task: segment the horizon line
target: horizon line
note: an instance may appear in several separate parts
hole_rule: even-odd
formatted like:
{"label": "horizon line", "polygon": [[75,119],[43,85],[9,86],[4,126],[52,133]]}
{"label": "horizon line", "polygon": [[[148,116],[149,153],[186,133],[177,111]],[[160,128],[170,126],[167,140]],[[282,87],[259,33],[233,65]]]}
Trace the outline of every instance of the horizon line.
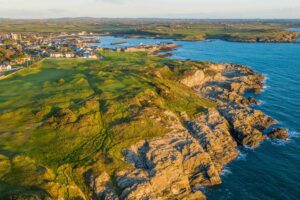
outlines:
{"label": "horizon line", "polygon": [[190,18],[180,17],[176,18],[170,17],[90,17],[86,16],[78,17],[69,17],[65,16],[67,17],[60,17],[40,18],[24,18],[4,17],[0,17],[0,20],[49,20],[68,19],[104,19],[119,20],[123,19],[142,20],[264,20],[268,21],[277,20],[300,20],[300,18],[254,18]]}

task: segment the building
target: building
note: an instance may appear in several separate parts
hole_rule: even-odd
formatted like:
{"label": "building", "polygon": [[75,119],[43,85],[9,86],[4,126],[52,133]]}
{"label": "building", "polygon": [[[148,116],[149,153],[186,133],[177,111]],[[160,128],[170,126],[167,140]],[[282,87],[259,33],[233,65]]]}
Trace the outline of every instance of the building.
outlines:
{"label": "building", "polygon": [[31,61],[31,57],[28,55],[24,55],[23,57],[17,58],[13,60],[13,63],[18,64],[23,64],[23,63]]}
{"label": "building", "polygon": [[53,58],[74,58],[75,56],[75,54],[73,53],[60,53],[56,52],[54,53],[50,53],[50,57]]}
{"label": "building", "polygon": [[21,40],[21,35],[20,34],[10,33],[9,36],[10,39],[17,40]]}
{"label": "building", "polygon": [[66,58],[74,58],[75,56],[75,54],[71,53],[67,53],[63,56]]}
{"label": "building", "polygon": [[86,31],[81,31],[83,32],[79,32],[78,35],[80,36],[84,36],[88,34]]}
{"label": "building", "polygon": [[8,64],[3,64],[5,63],[1,64],[0,65],[0,71],[3,71],[12,70],[12,66]]}
{"label": "building", "polygon": [[53,58],[62,58],[65,56],[61,53],[50,53],[50,57]]}

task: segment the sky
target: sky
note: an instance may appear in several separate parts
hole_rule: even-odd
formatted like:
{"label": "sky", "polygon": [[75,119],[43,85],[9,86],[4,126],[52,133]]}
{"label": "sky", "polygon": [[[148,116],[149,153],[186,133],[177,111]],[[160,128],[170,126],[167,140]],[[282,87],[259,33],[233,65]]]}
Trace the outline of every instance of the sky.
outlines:
{"label": "sky", "polygon": [[0,0],[0,18],[50,18],[73,17],[97,17],[120,18],[124,17],[129,18],[203,18],[209,19],[232,18],[278,18],[282,19],[285,18],[300,19],[300,0]]}

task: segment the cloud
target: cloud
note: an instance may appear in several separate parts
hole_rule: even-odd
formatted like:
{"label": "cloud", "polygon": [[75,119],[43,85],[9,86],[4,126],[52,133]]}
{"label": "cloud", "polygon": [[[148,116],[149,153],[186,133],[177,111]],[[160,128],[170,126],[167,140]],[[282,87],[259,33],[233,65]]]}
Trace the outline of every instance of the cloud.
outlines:
{"label": "cloud", "polygon": [[129,17],[147,17],[190,18],[300,18],[300,0],[273,0],[270,5],[270,0],[0,0],[0,17],[29,18],[47,18],[70,17]]}

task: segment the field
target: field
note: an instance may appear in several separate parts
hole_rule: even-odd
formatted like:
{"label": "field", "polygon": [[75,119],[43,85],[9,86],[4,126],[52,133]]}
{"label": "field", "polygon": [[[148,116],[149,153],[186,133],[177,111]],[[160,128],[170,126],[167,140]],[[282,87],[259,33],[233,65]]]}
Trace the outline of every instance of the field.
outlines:
{"label": "field", "polygon": [[252,20],[162,20],[114,19],[77,18],[69,19],[28,20],[0,20],[0,30],[4,32],[72,32],[87,31],[102,34],[106,34],[130,37],[149,37],[170,38],[183,40],[221,39],[230,41],[253,42],[296,42],[297,33],[285,30],[291,27],[300,27],[300,21]]}
{"label": "field", "polygon": [[169,111],[179,116],[182,112],[186,112],[191,118],[209,107],[216,106],[212,102],[200,98],[189,88],[177,82],[187,71],[204,68],[207,63],[186,61],[179,61],[151,56],[141,53],[121,53],[105,52],[105,60],[79,59],[45,59],[29,68],[24,69],[0,81],[0,199],[11,197],[23,199],[35,196],[41,198],[49,195],[54,198],[63,197],[67,199],[75,199],[79,196],[85,196],[88,200],[91,193],[84,180],[84,174],[91,169],[96,173],[108,172],[113,180],[115,171],[130,167],[123,160],[122,149],[141,140],[163,135],[169,131],[168,125],[169,121],[163,113]]}

